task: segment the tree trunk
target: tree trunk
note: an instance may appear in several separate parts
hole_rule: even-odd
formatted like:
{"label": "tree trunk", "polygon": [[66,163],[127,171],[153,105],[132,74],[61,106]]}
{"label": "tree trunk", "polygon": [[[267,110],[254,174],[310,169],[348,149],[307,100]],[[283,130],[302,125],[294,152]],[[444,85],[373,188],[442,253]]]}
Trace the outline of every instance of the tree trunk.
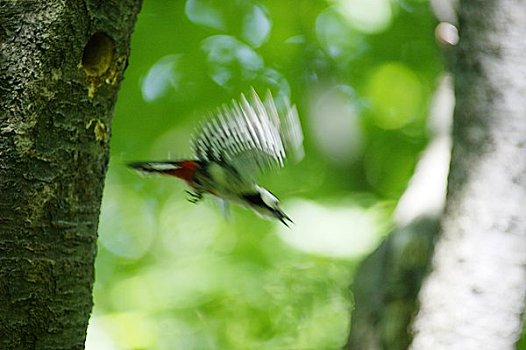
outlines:
{"label": "tree trunk", "polygon": [[[447,52],[448,65],[453,70],[457,103],[453,137],[454,148],[448,187],[447,209],[441,224],[441,235],[434,255],[433,270],[419,295],[421,307],[413,327],[412,349],[513,349],[520,332],[526,294],[526,154],[526,106],[523,101],[526,94],[526,63],[523,58],[526,47],[523,37],[526,32],[526,6],[524,2],[494,0],[486,2],[463,1],[460,13],[461,44],[451,52]],[[348,349],[404,349],[411,340],[408,326],[416,305],[411,298],[419,288],[419,273],[426,270],[425,264],[404,266],[404,259],[399,258],[415,239],[425,240],[433,237],[431,226],[425,226],[420,219],[395,231],[372,256],[359,267],[353,289],[357,309],[353,313]],[[420,251],[424,256],[432,250],[423,245]]]}
{"label": "tree trunk", "polygon": [[511,0],[462,1],[460,9],[460,43],[453,56],[453,68],[457,104],[455,112],[453,132],[453,149],[449,179],[446,212],[442,221],[442,234],[436,246],[432,272],[425,282],[420,295],[421,308],[413,327],[415,334],[411,349],[513,349],[521,330],[521,322],[526,294],[526,156],[526,63],[524,56],[526,49],[526,2]]}
{"label": "tree trunk", "polygon": [[357,270],[352,289],[355,305],[351,320],[351,330],[346,348],[350,350],[362,349],[373,350],[406,350],[412,339],[409,330],[413,316],[418,308],[417,297],[424,277],[428,271],[439,227],[439,219],[444,207],[447,177],[451,150],[450,129],[454,101],[451,80],[447,75],[440,80],[433,101],[428,122],[428,126],[431,132],[431,141],[423,153],[408,187],[398,204],[395,215],[398,227],[386,237],[378,249],[363,261]]}
{"label": "tree trunk", "polygon": [[131,33],[141,4],[140,0],[94,1],[14,1],[0,0],[0,301],[0,349],[82,349],[92,305],[92,290],[99,209],[108,157],[111,118],[120,82],[128,59]]}
{"label": "tree trunk", "polygon": [[411,341],[408,329],[413,315],[417,307],[417,294],[420,289],[422,280],[426,273],[433,248],[433,243],[438,230],[438,219],[431,217],[421,217],[408,225],[391,232],[387,238],[378,249],[361,263],[354,280],[352,289],[355,305],[351,320],[351,332],[345,349],[354,350],[364,349],[371,350],[406,350]]}

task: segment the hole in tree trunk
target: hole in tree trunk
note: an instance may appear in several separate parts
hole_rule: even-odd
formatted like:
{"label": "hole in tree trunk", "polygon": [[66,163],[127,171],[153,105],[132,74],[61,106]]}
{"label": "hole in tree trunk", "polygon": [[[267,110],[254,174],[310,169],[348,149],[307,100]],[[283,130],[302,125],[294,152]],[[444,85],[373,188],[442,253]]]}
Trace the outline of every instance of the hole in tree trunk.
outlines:
{"label": "hole in tree trunk", "polygon": [[90,38],[84,48],[82,59],[82,67],[87,75],[92,76],[102,76],[109,68],[113,59],[114,47],[114,42],[109,36],[102,32],[95,32]]}

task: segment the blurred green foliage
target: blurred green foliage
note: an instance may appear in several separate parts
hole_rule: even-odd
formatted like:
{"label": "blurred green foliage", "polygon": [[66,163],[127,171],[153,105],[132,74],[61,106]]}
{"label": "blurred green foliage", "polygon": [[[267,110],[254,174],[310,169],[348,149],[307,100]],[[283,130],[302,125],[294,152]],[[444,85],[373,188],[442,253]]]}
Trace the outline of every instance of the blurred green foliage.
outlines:
{"label": "blurred green foliage", "polygon": [[[172,1],[146,0],[134,33],[132,53],[116,109],[112,132],[112,154],[100,221],[100,239],[95,290],[95,307],[88,334],[87,349],[339,349],[345,344],[353,302],[348,288],[358,261],[375,247],[391,225],[390,214],[412,174],[419,153],[427,142],[426,117],[436,80],[442,69],[433,33],[436,22],[425,0],[244,1],[238,0],[221,1],[203,0]],[[141,177],[125,168],[126,161],[175,159],[189,156],[188,142],[193,128],[217,107],[248,91],[251,86],[262,94],[268,89],[278,98],[288,98],[297,104],[304,130],[306,156],[302,163],[290,165],[278,174],[267,174],[261,181],[282,199],[284,208],[297,224],[290,229],[262,220],[244,209],[234,208],[232,218],[226,221],[212,199],[196,205],[185,201],[184,185],[171,178]]]}

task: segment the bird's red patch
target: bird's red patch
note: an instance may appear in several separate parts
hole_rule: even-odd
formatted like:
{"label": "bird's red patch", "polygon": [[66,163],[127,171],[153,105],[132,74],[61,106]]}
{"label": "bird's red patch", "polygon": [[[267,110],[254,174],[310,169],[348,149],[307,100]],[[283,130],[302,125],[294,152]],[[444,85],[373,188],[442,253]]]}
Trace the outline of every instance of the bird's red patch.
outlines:
{"label": "bird's red patch", "polygon": [[179,161],[176,163],[178,167],[178,168],[169,171],[168,174],[170,175],[175,176],[186,181],[189,185],[192,181],[193,176],[195,171],[200,168],[200,166],[198,162],[190,160],[182,160],[184,161]]}

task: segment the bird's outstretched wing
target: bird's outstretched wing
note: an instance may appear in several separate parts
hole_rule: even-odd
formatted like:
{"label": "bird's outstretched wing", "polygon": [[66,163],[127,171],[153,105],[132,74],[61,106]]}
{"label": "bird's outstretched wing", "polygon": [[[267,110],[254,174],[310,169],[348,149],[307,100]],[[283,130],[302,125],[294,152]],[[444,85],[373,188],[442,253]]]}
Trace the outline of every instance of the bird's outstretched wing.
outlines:
{"label": "bird's outstretched wing", "polygon": [[302,146],[303,136],[297,113],[296,107],[287,104],[283,113],[278,113],[274,100],[268,92],[264,104],[253,89],[250,102],[243,94],[239,102],[234,100],[230,105],[225,105],[217,111],[216,115],[199,127],[192,140],[192,148],[198,160],[222,162],[232,167],[245,179],[254,179],[258,174],[274,168],[283,168],[287,156],[298,162],[303,156],[303,150]]}

